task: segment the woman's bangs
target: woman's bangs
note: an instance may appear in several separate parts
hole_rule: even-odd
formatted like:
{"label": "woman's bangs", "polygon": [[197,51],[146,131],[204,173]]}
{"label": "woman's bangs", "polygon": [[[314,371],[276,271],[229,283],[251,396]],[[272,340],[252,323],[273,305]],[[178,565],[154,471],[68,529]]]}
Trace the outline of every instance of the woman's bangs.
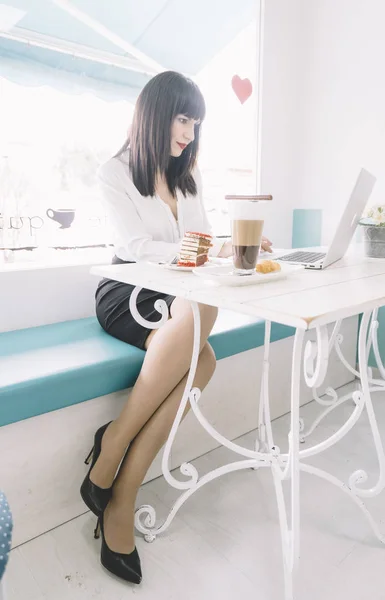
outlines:
{"label": "woman's bangs", "polygon": [[177,104],[177,114],[182,114],[192,119],[202,121],[204,120],[206,111],[205,102],[203,97],[198,87],[194,84],[190,85],[183,90],[183,94],[181,95]]}

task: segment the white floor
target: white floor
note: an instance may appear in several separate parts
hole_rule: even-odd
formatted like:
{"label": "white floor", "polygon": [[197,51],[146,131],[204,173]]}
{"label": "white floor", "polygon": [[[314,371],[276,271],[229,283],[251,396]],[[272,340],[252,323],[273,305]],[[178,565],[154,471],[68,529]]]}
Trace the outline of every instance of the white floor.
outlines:
{"label": "white floor", "polygon": [[[239,598],[246,600],[283,600],[282,567],[278,524],[271,476],[267,470],[251,471],[230,474],[206,486],[188,501],[165,534],[150,545],[138,536],[137,545],[142,560],[143,580],[141,586],[132,586],[110,576],[99,564],[99,542],[93,539],[94,516],[87,513],[13,550],[6,576],[7,600],[122,600],[132,596],[142,600],[220,600]],[[312,476],[302,474],[302,515],[301,562],[296,584],[295,600],[347,599],[352,600],[385,600],[385,548],[373,537],[361,513],[345,495],[331,485]],[[331,472],[345,480],[356,468],[366,469],[370,475],[368,486],[376,481],[378,470],[367,422],[364,416],[356,427],[337,445],[322,455],[312,459],[312,463]],[[169,488],[162,478],[143,486],[141,502],[159,507],[159,517],[164,516],[179,492]],[[314,433],[311,440],[318,441],[330,435],[351,411],[352,405],[348,403],[333,413]],[[234,454],[219,448],[193,462],[201,474],[221,464],[237,459]],[[367,504],[385,529],[385,492]],[[284,451],[288,421],[287,416],[275,421],[276,442]],[[385,431],[385,393],[374,394],[375,406],[381,431]],[[320,408],[313,403],[302,409],[302,415],[308,423]],[[246,446],[252,447],[255,434],[251,433],[238,440]]]}

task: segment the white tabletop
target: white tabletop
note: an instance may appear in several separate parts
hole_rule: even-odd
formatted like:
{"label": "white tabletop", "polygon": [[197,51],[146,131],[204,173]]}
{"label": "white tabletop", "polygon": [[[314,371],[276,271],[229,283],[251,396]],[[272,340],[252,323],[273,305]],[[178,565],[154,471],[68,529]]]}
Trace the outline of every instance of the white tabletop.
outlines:
{"label": "white tabletop", "polygon": [[168,270],[160,266],[143,263],[96,266],[90,270],[93,274],[214,306],[231,310],[283,324],[304,329],[310,329],[375,308],[385,305],[385,259],[365,259],[364,257],[351,255],[322,271],[302,270],[283,280],[255,285],[236,287],[219,286],[208,282],[190,272],[179,272]]}

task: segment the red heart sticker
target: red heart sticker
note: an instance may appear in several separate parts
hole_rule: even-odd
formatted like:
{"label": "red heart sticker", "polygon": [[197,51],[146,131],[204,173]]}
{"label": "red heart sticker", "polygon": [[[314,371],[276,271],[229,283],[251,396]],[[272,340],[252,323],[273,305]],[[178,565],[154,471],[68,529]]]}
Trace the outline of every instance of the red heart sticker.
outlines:
{"label": "red heart sticker", "polygon": [[253,90],[251,81],[248,78],[242,79],[237,75],[234,75],[232,79],[232,87],[237,97],[243,105],[251,95]]}

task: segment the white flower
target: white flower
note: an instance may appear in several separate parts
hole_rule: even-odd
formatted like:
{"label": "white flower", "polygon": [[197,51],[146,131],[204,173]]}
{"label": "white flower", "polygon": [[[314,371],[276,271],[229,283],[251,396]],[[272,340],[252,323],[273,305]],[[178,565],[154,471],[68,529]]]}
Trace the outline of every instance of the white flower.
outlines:
{"label": "white flower", "polygon": [[365,211],[365,217],[372,220],[374,225],[380,225],[385,224],[385,205],[375,205],[377,206],[372,206]]}
{"label": "white flower", "polygon": [[374,220],[376,224],[381,224],[385,223],[385,213],[376,213],[373,217]]}

